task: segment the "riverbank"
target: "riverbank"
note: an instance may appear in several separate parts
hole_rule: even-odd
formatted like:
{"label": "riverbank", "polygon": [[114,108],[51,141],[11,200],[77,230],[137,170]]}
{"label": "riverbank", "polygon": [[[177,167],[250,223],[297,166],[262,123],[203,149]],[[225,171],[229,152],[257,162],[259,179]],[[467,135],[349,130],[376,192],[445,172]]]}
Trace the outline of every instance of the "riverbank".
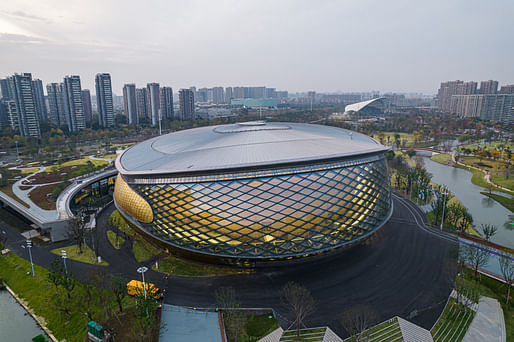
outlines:
{"label": "riverbank", "polygon": [[446,166],[456,167],[471,172],[473,175],[471,180],[473,184],[484,188],[482,194],[494,200],[512,212],[514,212],[514,198],[511,198],[504,196],[496,194],[488,194],[485,190],[497,191],[508,194],[512,194],[508,190],[500,188],[491,184],[486,182],[486,174],[478,169],[458,163],[454,163],[450,154],[441,153],[434,155],[429,159]]}
{"label": "riverbank", "polygon": [[36,322],[38,325],[53,342],[59,342],[59,341],[48,328],[44,319],[36,314],[30,307],[28,303],[16,295],[16,294],[9,286],[5,285],[5,290],[7,290],[10,294],[25,310]]}

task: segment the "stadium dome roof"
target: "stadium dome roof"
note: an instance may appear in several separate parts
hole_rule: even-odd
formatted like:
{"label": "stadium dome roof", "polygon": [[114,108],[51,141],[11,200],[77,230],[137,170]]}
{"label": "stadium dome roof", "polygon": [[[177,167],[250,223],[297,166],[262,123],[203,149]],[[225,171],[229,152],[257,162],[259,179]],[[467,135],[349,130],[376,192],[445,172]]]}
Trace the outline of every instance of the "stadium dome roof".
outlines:
{"label": "stadium dome roof", "polygon": [[347,130],[328,126],[297,123],[270,123],[261,121],[204,127],[175,132],[150,139],[135,145],[123,152],[116,160],[116,168],[125,175],[186,174],[200,172],[268,166],[341,158],[386,151],[387,148],[368,136]]}

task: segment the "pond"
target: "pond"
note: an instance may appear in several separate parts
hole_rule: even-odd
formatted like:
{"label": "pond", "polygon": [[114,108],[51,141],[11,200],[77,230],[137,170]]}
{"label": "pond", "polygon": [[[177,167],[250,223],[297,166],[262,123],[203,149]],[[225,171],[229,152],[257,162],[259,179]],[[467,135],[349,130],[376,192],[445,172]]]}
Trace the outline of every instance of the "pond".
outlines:
{"label": "pond", "polygon": [[[480,193],[485,190],[471,182],[472,175],[469,171],[441,164],[433,161],[426,157],[423,157],[425,167],[428,172],[432,174],[432,181],[437,184],[442,185],[446,185],[451,192],[460,200],[463,205],[467,207],[473,217],[474,225],[479,232],[481,232],[481,224],[492,224],[498,227],[498,231],[491,241],[507,247],[514,248],[514,226],[507,224],[514,221],[514,216],[512,212],[495,201]],[[508,194],[498,193],[503,196],[509,196]]]}
{"label": "pond", "polygon": [[[33,338],[41,334],[46,337],[43,331],[36,322],[16,300],[11,295],[7,290],[0,290],[0,341],[32,341]],[[46,341],[50,341],[48,337]]]}

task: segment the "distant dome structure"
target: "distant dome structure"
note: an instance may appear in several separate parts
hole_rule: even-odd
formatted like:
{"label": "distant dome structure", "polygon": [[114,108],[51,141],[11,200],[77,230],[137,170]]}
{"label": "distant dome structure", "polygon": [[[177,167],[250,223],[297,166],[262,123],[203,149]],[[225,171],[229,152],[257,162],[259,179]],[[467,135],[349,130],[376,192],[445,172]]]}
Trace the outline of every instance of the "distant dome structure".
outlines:
{"label": "distant dome structure", "polygon": [[327,126],[296,123],[272,123],[256,121],[190,129],[153,138],[133,146],[117,157],[116,166],[119,172],[116,182],[114,196],[115,203],[123,217],[141,233],[174,253],[197,259],[230,264],[253,264],[302,258],[335,251],[359,243],[377,231],[390,217],[392,210],[389,176],[384,153],[388,149],[369,137],[356,132]]}
{"label": "distant dome structure", "polygon": [[386,109],[386,98],[382,97],[378,97],[373,99],[352,104],[345,106],[345,113],[358,112],[371,115],[380,115],[384,113]]}

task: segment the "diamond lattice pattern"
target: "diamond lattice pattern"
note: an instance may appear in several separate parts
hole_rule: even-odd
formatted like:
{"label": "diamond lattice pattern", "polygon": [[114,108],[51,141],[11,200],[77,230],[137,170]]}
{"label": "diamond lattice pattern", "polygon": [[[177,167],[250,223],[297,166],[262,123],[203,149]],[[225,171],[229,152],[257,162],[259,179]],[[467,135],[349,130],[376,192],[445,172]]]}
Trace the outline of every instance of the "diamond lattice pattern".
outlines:
{"label": "diamond lattice pattern", "polygon": [[390,211],[390,188],[387,168],[384,159],[359,165],[292,174],[287,174],[288,170],[280,170],[277,176],[228,181],[191,183],[182,184],[138,185],[132,186],[149,202],[155,217],[151,224],[144,224],[145,228],[154,235],[178,247],[213,255],[250,258],[255,257],[277,258],[312,254],[351,243],[376,229],[387,217]]}

